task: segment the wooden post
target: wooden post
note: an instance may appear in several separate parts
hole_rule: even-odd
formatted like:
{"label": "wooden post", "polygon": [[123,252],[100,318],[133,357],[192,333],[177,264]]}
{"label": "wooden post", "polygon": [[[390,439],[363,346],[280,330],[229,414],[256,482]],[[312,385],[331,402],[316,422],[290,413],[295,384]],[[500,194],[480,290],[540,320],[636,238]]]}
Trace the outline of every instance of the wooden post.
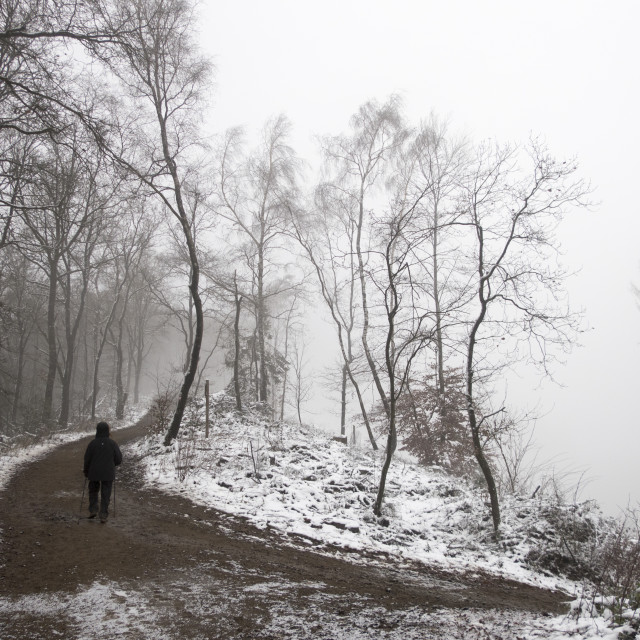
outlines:
{"label": "wooden post", "polygon": [[209,381],[207,378],[205,381],[205,405],[206,409],[205,424],[205,437],[208,438],[209,436],[209,411],[210,407],[209,388]]}

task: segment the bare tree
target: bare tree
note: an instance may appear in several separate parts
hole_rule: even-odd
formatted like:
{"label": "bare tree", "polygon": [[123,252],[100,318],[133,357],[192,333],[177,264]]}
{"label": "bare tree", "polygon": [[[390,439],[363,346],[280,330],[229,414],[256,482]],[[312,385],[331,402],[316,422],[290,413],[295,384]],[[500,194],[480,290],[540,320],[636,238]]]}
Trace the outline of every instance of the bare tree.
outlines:
{"label": "bare tree", "polygon": [[184,194],[182,165],[189,162],[186,156],[190,145],[196,141],[195,118],[211,68],[210,63],[197,52],[192,36],[194,18],[191,4],[182,0],[136,0],[136,2],[116,2],[118,21],[127,18],[131,24],[129,30],[118,35],[115,46],[97,52],[128,90],[135,107],[154,120],[152,124],[147,118],[138,122],[138,154],[126,146],[116,150],[113,141],[108,142],[112,155],[158,197],[178,223],[191,266],[189,290],[195,312],[195,332],[188,359],[189,365],[183,379],[175,412],[165,438],[165,444],[169,445],[179,432],[190,389],[197,373],[204,328],[203,304],[200,295],[200,265],[190,217]]}
{"label": "bare tree", "polygon": [[400,103],[396,96],[381,105],[372,101],[364,104],[352,118],[352,135],[330,138],[324,142],[325,158],[337,167],[338,173],[335,182],[337,188],[346,193],[352,201],[355,226],[355,248],[360,286],[362,322],[361,341],[375,386],[387,412],[389,408],[389,402],[379,374],[378,366],[369,345],[370,314],[367,289],[368,270],[366,265],[367,241],[365,227],[368,215],[367,198],[385,176],[390,158],[397,152],[405,138],[406,132],[400,111]]}
{"label": "bare tree", "polygon": [[47,136],[54,139],[65,135],[66,126],[82,124],[95,134],[104,129],[104,114],[96,115],[95,104],[86,103],[84,83],[92,71],[77,62],[74,49],[80,47],[91,56],[131,30],[130,13],[113,11],[111,3],[91,0],[73,0],[62,2],[46,0],[4,0],[0,5],[0,131],[14,131],[23,136]]}
{"label": "bare tree", "polygon": [[234,271],[234,277],[233,281],[234,287],[234,304],[235,308],[234,321],[234,349],[233,372],[233,379],[236,402],[236,407],[238,411],[242,411],[242,404],[239,374],[240,346],[241,346],[240,333],[240,329],[241,307],[243,298],[239,291],[237,281],[237,275]]}
{"label": "bare tree", "polygon": [[422,187],[426,191],[419,205],[421,218],[428,233],[424,238],[428,246],[424,252],[423,272],[430,281],[430,286],[424,290],[431,298],[435,316],[436,386],[441,399],[442,409],[446,407],[445,395],[446,391],[445,354],[446,326],[454,324],[454,312],[468,302],[469,292],[458,282],[465,272],[459,256],[458,243],[451,236],[456,230],[455,222],[459,214],[457,199],[459,182],[468,161],[465,141],[455,139],[449,135],[447,125],[432,114],[429,120],[421,125],[412,144],[412,151],[415,155],[417,164],[413,180],[418,188]]}
{"label": "bare tree", "polygon": [[385,320],[383,335],[383,359],[380,368],[386,378],[385,393],[379,393],[387,420],[387,443],[374,510],[375,515],[381,515],[388,471],[398,443],[397,428],[398,402],[407,391],[414,361],[424,348],[433,342],[435,332],[432,308],[421,303],[420,294],[421,268],[425,262],[420,258],[422,244],[428,239],[429,231],[425,234],[419,215],[419,207],[432,183],[414,185],[415,157],[410,149],[397,155],[395,177],[390,183],[391,191],[388,212],[378,220],[379,249],[373,245],[369,252],[370,259],[381,258],[379,269],[369,267],[369,276],[377,290],[381,293],[382,307]]}
{"label": "bare tree", "polygon": [[256,320],[256,342],[259,402],[267,402],[269,385],[267,343],[266,336],[268,320],[267,298],[275,296],[279,291],[269,289],[269,284],[277,280],[269,271],[269,266],[274,267],[273,256],[278,240],[285,233],[290,211],[296,209],[292,204],[297,196],[297,175],[299,163],[292,148],[287,144],[291,125],[285,116],[281,115],[267,123],[262,134],[262,143],[255,152],[247,154],[243,148],[241,129],[233,129],[227,132],[221,148],[218,178],[219,214],[231,223],[244,243],[243,251],[246,264],[252,276],[255,289],[253,297]]}
{"label": "bare tree", "polygon": [[292,351],[291,363],[293,378],[290,384],[293,392],[293,400],[291,404],[294,406],[298,419],[300,425],[302,425],[302,405],[310,398],[312,391],[312,385],[307,376],[307,372],[308,362],[305,354],[306,348],[306,344],[304,340],[304,335],[300,332],[294,339]]}
{"label": "bare tree", "polygon": [[[338,277],[338,267],[333,258],[332,223],[321,217],[319,223],[311,219],[306,219],[301,216],[293,216],[291,227],[297,240],[302,247],[316,275],[322,297],[330,313],[332,321],[336,329],[338,342],[342,359],[342,373],[346,373],[357,397],[362,417],[373,449],[377,451],[378,447],[371,425],[361,389],[354,372],[354,358],[352,336],[355,320],[355,308],[353,303],[355,292],[354,252],[350,252],[351,258],[346,288],[347,292],[347,305],[345,310],[343,298],[344,284]],[[341,385],[343,421],[341,423],[341,433],[344,425],[344,415],[346,411],[346,383]],[[314,227],[320,227],[320,233],[314,233]],[[325,249],[329,256],[323,255]]]}
{"label": "bare tree", "polygon": [[523,355],[549,373],[548,365],[556,356],[556,351],[566,352],[571,346],[579,325],[579,317],[568,308],[562,286],[568,275],[557,262],[558,243],[554,235],[556,226],[568,208],[584,205],[588,189],[584,182],[574,177],[577,167],[573,161],[556,161],[535,139],[526,151],[527,166],[523,168],[517,149],[485,145],[479,147],[474,168],[465,179],[463,192],[467,226],[474,241],[473,263],[476,269],[475,290],[475,311],[470,311],[469,331],[466,350],[466,378],[467,410],[475,455],[486,482],[490,498],[494,530],[498,531],[500,523],[499,499],[493,472],[484,450],[481,433],[484,422],[499,411],[482,411],[478,401],[478,385],[490,384],[504,367]]}
{"label": "bare tree", "polygon": [[[340,325],[340,330],[344,340],[345,356],[341,371],[340,394],[341,415],[340,424],[341,435],[346,436],[347,389],[350,376],[350,371],[355,359],[354,342],[357,314],[357,265],[355,244],[356,240],[356,223],[353,209],[354,203],[352,198],[346,197],[330,185],[319,185],[316,196],[320,212],[319,219],[315,222],[322,236],[321,241],[327,252],[324,268],[327,272],[324,291],[332,296],[332,306]],[[366,426],[370,431],[366,409],[361,402],[361,412]]]}
{"label": "bare tree", "polygon": [[130,350],[129,358],[133,365],[133,404],[138,405],[140,397],[140,387],[144,361],[152,348],[148,338],[157,332],[162,323],[152,290],[155,286],[155,277],[152,271],[152,263],[148,256],[142,262],[134,276],[133,288],[136,292],[129,304],[131,311],[127,320],[127,326]]}
{"label": "bare tree", "polygon": [[29,348],[32,336],[41,317],[43,300],[39,293],[39,276],[38,269],[14,247],[10,246],[2,252],[2,268],[0,272],[0,320],[3,338],[0,342],[1,379],[0,386],[0,397],[5,396],[0,406],[0,412],[6,407],[8,423],[15,428],[23,406],[23,397],[28,360],[34,357]]}
{"label": "bare tree", "polygon": [[[86,294],[88,283],[87,274],[92,265],[91,256],[95,247],[98,218],[104,206],[103,200],[95,197],[95,182],[97,167],[85,162],[80,153],[79,140],[72,138],[69,150],[59,145],[52,145],[41,153],[37,173],[33,173],[28,190],[28,206],[20,207],[20,217],[25,229],[18,243],[24,254],[45,273],[48,281],[47,306],[47,329],[48,359],[45,394],[43,402],[42,421],[47,424],[52,417],[54,388],[58,364],[57,301],[60,285],[64,281],[68,293],[65,317],[68,371],[63,377],[64,408],[68,409],[68,387],[70,383],[73,357],[69,358],[69,350],[73,350],[83,306],[82,295],[76,319],[72,324],[70,314],[70,298],[71,272],[77,269],[79,273],[83,273],[81,290]],[[75,265],[75,252],[78,246],[84,246],[80,267]],[[66,409],[60,415],[66,421]]]}

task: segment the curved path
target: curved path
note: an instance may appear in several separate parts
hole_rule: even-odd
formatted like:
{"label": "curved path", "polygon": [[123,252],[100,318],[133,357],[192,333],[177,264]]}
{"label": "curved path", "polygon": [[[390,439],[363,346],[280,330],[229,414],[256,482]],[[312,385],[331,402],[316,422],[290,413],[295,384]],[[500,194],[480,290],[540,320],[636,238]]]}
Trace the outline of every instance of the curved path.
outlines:
{"label": "curved path", "polygon": [[[457,610],[494,609],[557,613],[565,611],[564,595],[489,576],[452,574],[423,567],[395,569],[381,557],[346,556],[326,548],[314,553],[307,543],[256,528],[243,520],[143,486],[138,466],[128,453],[128,444],[145,432],[145,419],[132,427],[114,433],[125,459],[118,477],[115,512],[107,524],[78,518],[83,479],[81,469],[83,453],[89,438],[61,446],[43,458],[20,469],[0,494],[0,602],[0,638],[81,638],[104,637],[104,628],[111,628],[114,637],[139,638],[265,638],[298,637],[329,638],[339,621],[365,615],[374,616],[379,630],[400,625],[408,610],[423,616],[440,607]],[[86,621],[72,604],[81,601],[86,609]]]}

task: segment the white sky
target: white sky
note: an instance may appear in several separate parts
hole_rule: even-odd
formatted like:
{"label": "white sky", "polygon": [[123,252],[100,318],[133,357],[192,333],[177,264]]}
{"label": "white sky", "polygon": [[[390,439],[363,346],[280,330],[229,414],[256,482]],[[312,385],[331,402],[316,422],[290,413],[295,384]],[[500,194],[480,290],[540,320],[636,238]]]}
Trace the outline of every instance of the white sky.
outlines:
{"label": "white sky", "polygon": [[549,412],[536,429],[546,457],[562,455],[567,467],[585,469],[591,481],[582,497],[596,497],[608,510],[640,500],[640,419],[634,405],[640,386],[640,311],[630,290],[631,281],[640,284],[640,201],[637,191],[640,144],[640,39],[637,34],[640,8],[635,1],[541,0],[534,2],[455,0],[322,0],[235,0],[228,2],[203,1],[200,28],[203,45],[213,55],[217,68],[212,120],[215,131],[240,124],[257,130],[267,118],[284,111],[295,125],[294,145],[300,156],[311,159],[315,149],[312,136],[345,131],[349,117],[364,101],[397,93],[404,97],[407,117],[415,122],[433,112],[450,119],[452,127],[476,139],[494,137],[501,141],[526,141],[530,133],[542,134],[556,156],[577,155],[584,176],[592,181],[599,206],[592,212],[579,211],[564,224],[565,264],[581,270],[570,285],[573,306],[585,309],[591,330],[557,376],[565,388],[521,382],[517,392]]}

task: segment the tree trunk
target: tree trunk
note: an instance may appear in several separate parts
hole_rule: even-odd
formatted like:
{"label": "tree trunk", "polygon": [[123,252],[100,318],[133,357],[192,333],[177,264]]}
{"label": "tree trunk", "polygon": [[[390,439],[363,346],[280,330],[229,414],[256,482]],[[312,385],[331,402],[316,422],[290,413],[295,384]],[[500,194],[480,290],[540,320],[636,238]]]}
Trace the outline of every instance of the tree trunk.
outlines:
{"label": "tree trunk", "polygon": [[72,338],[71,317],[71,279],[70,266],[66,257],[65,264],[66,273],[64,277],[65,286],[63,287],[64,297],[64,328],[66,347],[66,352],[62,377],[61,401],[58,419],[58,426],[65,427],[68,421],[70,404],[71,384],[71,372],[73,367],[74,355],[74,343]]}
{"label": "tree trunk", "polygon": [[345,363],[342,368],[341,391],[341,436],[344,436],[346,432],[346,417],[347,395],[347,367]]}
{"label": "tree trunk", "polygon": [[23,327],[21,325],[20,330],[17,359],[17,367],[11,413],[11,420],[14,425],[16,423],[19,408],[24,376],[24,365],[27,336]]}
{"label": "tree trunk", "polygon": [[387,444],[384,463],[382,468],[378,491],[374,508],[374,514],[380,517],[385,490],[387,474],[390,467],[391,461],[397,446],[397,438],[395,420],[395,400],[390,397],[390,406],[389,431],[387,440]]}
{"label": "tree trunk", "polygon": [[242,299],[238,292],[237,281],[236,275],[234,273],[235,301],[234,337],[234,344],[235,348],[234,353],[234,370],[233,374],[234,378],[234,387],[236,399],[236,408],[240,413],[242,410],[242,405],[240,384],[239,375],[240,343],[240,329],[239,331]]}
{"label": "tree trunk", "polygon": [[479,435],[479,429],[477,423],[476,415],[472,403],[469,403],[467,407],[471,430],[475,457],[481,469],[486,482],[490,498],[492,518],[495,532],[498,532],[501,520],[499,501],[497,489],[491,468],[485,455]]}
{"label": "tree trunk", "polygon": [[172,440],[176,437],[179,431],[184,412],[188,399],[188,394],[197,372],[200,351],[202,342],[203,332],[203,313],[202,304],[198,289],[199,283],[199,267],[195,253],[195,247],[193,247],[193,253],[192,258],[195,262],[190,287],[191,294],[193,295],[194,307],[196,314],[196,326],[189,368],[184,377],[173,418],[164,441],[165,446],[170,445]]}
{"label": "tree trunk", "polygon": [[299,389],[296,397],[296,401],[297,413],[299,421],[300,426],[304,425],[303,424],[301,416],[301,398],[300,391]]}
{"label": "tree trunk", "polygon": [[70,316],[71,298],[71,286],[70,271],[68,267],[66,279],[67,285],[65,295],[65,330],[67,346],[67,351],[63,376],[61,409],[58,421],[59,426],[63,427],[67,425],[69,418],[74,367],[77,336],[84,313],[85,301],[89,283],[88,272],[91,253],[88,246],[85,253],[84,268],[82,274],[82,286],[78,309],[72,325]]}
{"label": "tree trunk", "polygon": [[258,265],[258,280],[257,309],[257,328],[258,346],[259,368],[259,402],[268,402],[268,381],[266,361],[265,322],[266,322],[265,313],[264,291],[263,290],[264,285],[263,280],[264,272],[264,258],[262,250],[259,250]]}
{"label": "tree trunk", "polygon": [[444,364],[442,326],[442,318],[439,288],[438,237],[439,213],[438,212],[437,199],[434,206],[434,217],[432,247],[433,281],[433,293],[436,321],[436,339],[437,361],[437,381],[438,391],[441,402],[441,414],[444,407],[445,384],[444,371]]}
{"label": "tree trunk", "polygon": [[99,367],[104,347],[106,343],[107,335],[110,330],[112,322],[115,316],[116,308],[119,302],[121,289],[119,288],[115,299],[104,327],[101,334],[94,361],[93,374],[93,384],[91,410],[91,415],[92,421],[96,416],[97,399],[99,391]]}
{"label": "tree trunk", "polygon": [[390,411],[388,398],[383,388],[377,368],[376,364],[371,353],[368,342],[369,318],[369,314],[366,284],[366,276],[364,268],[364,261],[361,246],[361,239],[364,214],[364,194],[363,187],[361,187],[359,205],[359,215],[356,238],[356,249],[358,260],[358,269],[360,284],[362,304],[363,322],[362,334],[361,338],[366,358],[377,390],[382,402],[386,415],[389,416]]}
{"label": "tree trunk", "polygon": [[[291,307],[287,315],[287,319],[285,329],[284,359],[286,364],[288,359],[289,349],[289,338],[291,319],[297,300],[297,293],[294,297]],[[286,365],[284,369],[282,388],[282,392],[280,412],[280,420],[284,420],[284,411],[288,377],[288,368]]]}
{"label": "tree trunk", "polygon": [[115,351],[116,359],[115,381],[116,389],[116,418],[121,420],[124,416],[125,394],[123,386],[122,374],[123,364],[123,359],[122,336],[123,332],[122,321],[123,319],[121,315],[118,325],[118,332]]}
{"label": "tree trunk", "polygon": [[391,267],[393,245],[391,242],[387,251],[387,269],[389,280],[389,290],[391,298],[391,304],[387,303],[387,315],[388,327],[385,345],[385,362],[389,383],[389,395],[388,410],[389,429],[384,463],[382,468],[377,497],[374,507],[374,514],[380,517],[386,485],[386,479],[391,462],[397,446],[396,419],[396,403],[397,399],[395,385],[395,319],[399,304],[397,291]]}
{"label": "tree trunk", "polygon": [[[118,331],[116,343],[116,372],[115,376],[116,390],[116,418],[123,419],[125,407],[128,396],[123,383],[123,368],[124,362],[123,339],[125,331],[125,318],[127,313],[128,305],[131,293],[131,284],[130,282],[125,285],[122,306],[118,320],[117,327]],[[123,278],[123,284],[126,280],[128,275],[125,271]]]}
{"label": "tree trunk", "polygon": [[144,341],[142,321],[140,321],[138,329],[138,334],[135,349],[134,378],[134,405],[139,404],[139,392],[142,368],[144,356]]}
{"label": "tree trunk", "polygon": [[474,362],[474,351],[477,334],[486,314],[487,308],[487,302],[484,296],[484,278],[481,277],[479,296],[481,304],[481,310],[473,326],[470,334],[467,352],[467,365],[466,369],[467,379],[466,399],[467,403],[467,411],[474,448],[474,454],[482,472],[489,492],[494,530],[497,534],[501,520],[498,494],[492,471],[484,452],[480,438],[479,427],[475,410],[473,390]]}
{"label": "tree trunk", "polygon": [[182,186],[173,155],[170,151],[166,126],[166,120],[161,110],[160,104],[156,102],[156,108],[161,135],[164,160],[171,175],[175,197],[176,209],[174,213],[180,222],[188,252],[191,270],[189,289],[193,302],[196,318],[196,324],[189,362],[189,367],[184,376],[173,418],[164,440],[165,447],[169,445],[178,434],[188,399],[189,392],[197,373],[204,328],[204,319],[202,303],[199,291],[199,283],[200,269],[195,242],[182,197]]}
{"label": "tree trunk", "polygon": [[57,364],[56,325],[56,304],[58,277],[58,273],[57,255],[50,260],[47,319],[47,336],[48,358],[47,376],[43,403],[42,420],[43,424],[49,424],[51,420],[53,408],[53,394],[56,374]]}

